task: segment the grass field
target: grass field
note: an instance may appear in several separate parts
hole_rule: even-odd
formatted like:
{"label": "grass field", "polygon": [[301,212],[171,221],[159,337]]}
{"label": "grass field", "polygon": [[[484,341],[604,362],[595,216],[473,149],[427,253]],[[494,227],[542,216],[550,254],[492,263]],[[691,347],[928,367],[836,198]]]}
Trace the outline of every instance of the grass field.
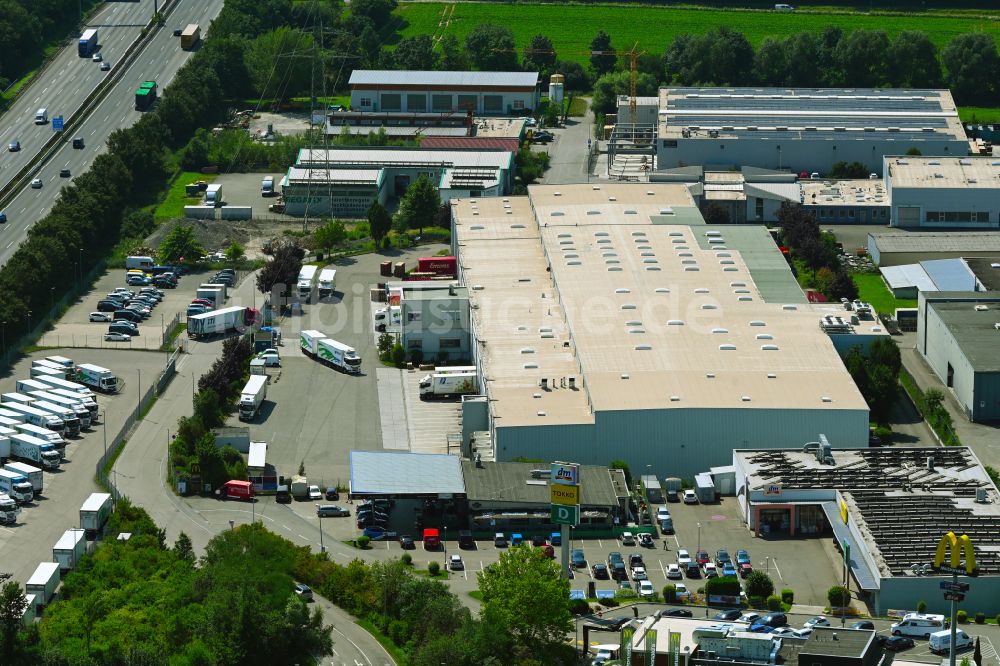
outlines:
{"label": "grass field", "polygon": [[965,123],[992,124],[1000,124],[1000,108],[990,107],[958,107],[958,109],[961,121]]}
{"label": "grass field", "polygon": [[886,286],[880,275],[876,274],[853,274],[852,278],[858,288],[859,294],[859,299],[872,305],[877,313],[894,315],[896,308],[914,308],[917,304],[916,299],[896,299]]}
{"label": "grass field", "polygon": [[201,197],[190,198],[185,196],[185,185],[194,181],[203,180],[210,182],[217,177],[213,174],[203,174],[196,172],[180,172],[175,178],[165,199],[155,210],[154,219],[158,221],[184,217],[184,205],[198,205],[201,201]]}
{"label": "grass field", "polygon": [[789,34],[805,30],[820,30],[829,25],[837,26],[848,32],[857,29],[884,29],[891,37],[903,30],[924,30],[940,49],[952,38],[965,32],[980,31],[1000,38],[1000,20],[988,20],[981,15],[963,16],[932,16],[912,14],[884,15],[859,13],[848,10],[832,10],[828,12],[783,12],[731,9],[723,10],[612,5],[455,3],[446,26],[438,24],[446,3],[416,3],[401,3],[395,14],[403,21],[402,36],[453,34],[461,40],[480,23],[495,23],[512,29],[518,49],[526,46],[533,35],[543,33],[551,39],[560,59],[589,63],[589,44],[595,34],[603,29],[610,35],[616,48],[627,51],[637,41],[640,48],[652,54],[661,55],[675,36],[684,33],[700,33],[719,26],[726,26],[744,33],[755,46],[767,37],[783,38]]}

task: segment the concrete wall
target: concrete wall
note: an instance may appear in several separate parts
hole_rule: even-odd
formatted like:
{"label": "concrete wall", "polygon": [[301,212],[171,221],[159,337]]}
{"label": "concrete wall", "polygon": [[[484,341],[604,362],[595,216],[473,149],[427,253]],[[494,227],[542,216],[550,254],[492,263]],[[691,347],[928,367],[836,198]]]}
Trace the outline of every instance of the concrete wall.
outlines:
{"label": "concrete wall", "polygon": [[213,206],[184,206],[184,214],[186,218],[197,219],[216,219],[216,208]]}
{"label": "concrete wall", "polygon": [[771,169],[828,173],[835,162],[861,162],[872,172],[882,175],[883,155],[904,154],[909,147],[916,146],[925,155],[966,156],[968,145],[961,141],[873,141],[851,138],[837,139],[798,139],[791,131],[787,139],[720,138],[716,139],[704,138],[676,139],[676,147],[667,147],[664,139],[657,139],[657,169],[663,169],[693,165],[751,166]]}
{"label": "concrete wall", "polygon": [[517,456],[567,459],[586,464],[606,464],[613,459],[624,459],[633,469],[643,469],[646,464],[652,465],[652,472],[661,477],[674,476],[690,479],[708,467],[731,464],[733,448],[768,449],[801,448],[805,443],[816,440],[818,432],[825,433],[835,448],[866,448],[868,440],[868,410],[750,409],[676,409],[597,412],[594,425],[533,426],[504,428],[502,419],[494,423],[498,460],[508,460]]}
{"label": "concrete wall", "polygon": [[248,220],[252,218],[252,207],[248,206],[224,206],[220,208],[220,215],[222,220]]}
{"label": "concrete wall", "polygon": [[514,90],[481,92],[462,90],[386,90],[352,90],[351,99],[351,109],[355,111],[453,112],[465,110],[464,105],[460,107],[460,102],[474,102],[473,112],[478,116],[489,115],[498,116],[509,115],[520,116],[524,110],[535,110],[538,105],[538,94],[534,91],[518,91]]}

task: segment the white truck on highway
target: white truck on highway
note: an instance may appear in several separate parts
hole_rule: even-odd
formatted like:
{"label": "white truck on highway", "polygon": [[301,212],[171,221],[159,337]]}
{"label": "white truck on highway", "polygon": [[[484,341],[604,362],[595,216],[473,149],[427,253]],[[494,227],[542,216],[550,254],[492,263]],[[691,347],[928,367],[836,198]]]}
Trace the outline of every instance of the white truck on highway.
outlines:
{"label": "white truck on highway", "polygon": [[109,517],[113,507],[111,495],[106,493],[92,493],[81,507],[79,512],[80,518],[80,528],[86,530],[88,534],[97,534],[102,530]]}
{"label": "white truck on highway", "polygon": [[72,527],[63,534],[52,548],[52,558],[54,562],[59,564],[60,570],[65,571],[75,568],[81,557],[86,553],[87,542],[84,530]]}
{"label": "white truck on highway", "polygon": [[54,444],[29,434],[21,433],[16,433],[8,436],[10,452],[11,457],[51,470],[58,469],[61,463],[62,454]]}
{"label": "white truck on highway", "polygon": [[44,411],[61,418],[64,424],[64,432],[66,436],[73,437],[79,436],[81,429],[81,422],[75,410],[50,402],[43,400],[39,400],[31,404],[31,407]]}
{"label": "white truck on highway", "polygon": [[456,396],[474,394],[478,392],[478,375],[475,371],[462,373],[438,373],[428,374],[419,380],[419,394],[421,399],[447,398]]}
{"label": "white truck on highway", "polygon": [[0,520],[3,524],[12,525],[17,522],[17,516],[20,514],[21,510],[15,501],[6,494],[0,493]]}
{"label": "white truck on highway", "polygon": [[4,469],[0,469],[0,492],[4,493],[11,497],[20,504],[31,503],[34,496],[33,487],[30,481],[24,475]]}
{"label": "white truck on highway", "polygon": [[267,392],[268,377],[260,375],[251,375],[241,394],[240,399],[238,404],[240,420],[250,421],[255,418],[266,396]]}
{"label": "white truck on highway", "polygon": [[305,300],[310,298],[316,285],[317,266],[311,265],[304,265],[300,270],[297,279],[297,292],[300,300]]}
{"label": "white truck on highway", "polygon": [[32,406],[18,403],[8,402],[3,402],[1,411],[15,412],[24,417],[24,421],[28,423],[49,429],[61,434],[65,432],[65,424],[62,419],[50,413]]}
{"label": "white truck on highway", "polygon": [[188,317],[187,326],[189,336],[198,337],[216,335],[238,330],[247,325],[247,307],[236,306],[202,313]]}
{"label": "white truck on highway", "polygon": [[43,495],[43,470],[29,464],[18,462],[9,462],[3,465],[3,469],[25,476],[32,485],[34,497]]}
{"label": "white truck on highway", "polygon": [[321,299],[328,298],[335,292],[336,270],[331,268],[325,268],[320,271],[318,284],[319,296]]}
{"label": "white truck on highway", "polygon": [[361,358],[352,347],[329,338],[319,340],[317,344],[318,348],[317,355],[320,361],[335,368],[351,374],[361,374]]}
{"label": "white truck on highway", "polygon": [[91,364],[79,364],[73,377],[73,381],[98,390],[105,393],[117,393],[120,389],[120,381],[111,370]]}

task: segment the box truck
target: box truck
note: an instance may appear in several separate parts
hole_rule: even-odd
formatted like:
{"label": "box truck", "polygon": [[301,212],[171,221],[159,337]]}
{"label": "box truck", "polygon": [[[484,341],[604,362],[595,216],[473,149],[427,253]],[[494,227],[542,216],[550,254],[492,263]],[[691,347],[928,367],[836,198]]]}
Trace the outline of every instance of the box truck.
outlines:
{"label": "box truck", "polygon": [[112,510],[112,499],[110,494],[104,493],[92,493],[81,507],[79,511],[80,521],[80,528],[87,531],[88,536],[95,535],[102,530]]}
{"label": "box truck", "polygon": [[49,387],[47,392],[65,398],[73,399],[84,407],[89,411],[91,424],[96,424],[99,420],[100,410],[97,403],[94,399],[69,390]]}
{"label": "box truck", "polygon": [[76,372],[72,379],[73,381],[98,390],[105,393],[117,393],[120,389],[120,381],[111,370],[91,364],[81,364],[77,366]]}
{"label": "box truck", "polygon": [[75,366],[74,362],[70,359],[66,357],[58,356],[50,356],[43,359],[51,363],[62,366],[68,370],[72,370]]}
{"label": "box truck", "polygon": [[43,496],[43,470],[29,464],[18,462],[9,462],[3,465],[3,469],[25,476],[32,485],[34,497]]}
{"label": "box truck", "polygon": [[200,39],[200,28],[198,24],[188,24],[181,33],[181,48],[185,50],[193,49]]}
{"label": "box truck", "polygon": [[304,330],[300,332],[300,347],[307,356],[314,357],[318,354],[318,345],[319,341],[327,337],[322,331],[314,330]]}
{"label": "box truck", "polygon": [[214,183],[207,186],[205,197],[205,205],[218,207],[222,205],[223,201],[222,189],[222,185]]}
{"label": "box truck", "polygon": [[[22,423],[26,422],[27,418],[24,414],[8,409],[6,404],[0,404],[0,417],[10,420]],[[4,425],[8,425],[5,422]]]}
{"label": "box truck", "polygon": [[3,409],[7,411],[20,413],[24,417],[25,422],[52,430],[61,434],[65,432],[65,424],[62,419],[45,411],[29,405],[24,405],[17,403],[3,403]]}
{"label": "box truck", "polygon": [[322,339],[317,342],[318,350],[317,355],[320,361],[335,368],[351,374],[361,374],[361,358],[352,347],[331,339]]}
{"label": "box truck", "polygon": [[252,375],[249,379],[241,394],[239,402],[239,418],[242,420],[253,420],[256,416],[262,403],[266,397],[268,380],[268,376]]}
{"label": "box truck", "polygon": [[91,412],[80,400],[63,396],[44,390],[30,391],[31,396],[48,403],[53,404],[73,412],[79,420],[81,429],[90,429],[91,425]]}
{"label": "box truck", "polygon": [[253,501],[254,495],[254,490],[251,482],[247,481],[234,480],[230,480],[222,484],[220,488],[215,491],[216,497],[223,500],[230,499],[236,499]]}
{"label": "box truck", "polygon": [[334,293],[336,276],[336,270],[331,268],[324,268],[319,275],[318,284],[319,294],[320,298],[329,298]]}
{"label": "box truck", "polygon": [[274,176],[267,176],[262,179],[261,188],[261,197],[269,197],[274,196],[275,192],[274,185]]}
{"label": "box truck", "polygon": [[44,469],[54,470],[60,467],[63,454],[54,444],[29,434],[21,433],[16,433],[9,436],[10,457],[35,465],[41,465]]}
{"label": "box truck", "polygon": [[24,393],[16,392],[10,392],[6,393],[0,394],[0,403],[6,406],[23,405],[31,405],[37,401],[38,399]]}
{"label": "box truck", "polygon": [[65,447],[65,439],[57,432],[43,427],[28,423],[17,423],[11,427],[16,433],[28,435],[34,437],[52,445],[62,451]]}
{"label": "box truck", "polygon": [[421,399],[447,398],[478,393],[478,374],[473,372],[453,374],[441,374],[435,373],[424,376],[419,383],[419,391]]}
{"label": "box truck", "polygon": [[258,311],[251,308],[236,306],[189,316],[187,322],[188,334],[192,337],[198,337],[222,334],[252,326],[257,319]]}
{"label": "box truck", "polygon": [[389,307],[376,310],[374,314],[375,329],[379,332],[384,332],[389,324],[396,326],[401,324],[401,306],[391,306]]}
{"label": "box truck", "polygon": [[304,300],[310,298],[316,285],[317,267],[312,265],[303,265],[297,278],[297,292],[300,299]]}
{"label": "box truck", "polygon": [[63,533],[52,549],[52,556],[53,562],[57,563],[61,571],[66,571],[75,568],[79,561],[86,551],[87,543],[84,530],[72,528]]}
{"label": "box truck", "polygon": [[58,563],[52,562],[41,562],[25,585],[25,593],[35,597],[36,610],[39,611],[50,602],[60,581],[60,567]]}
{"label": "box truck", "polygon": [[78,437],[81,430],[81,422],[75,411],[60,405],[43,400],[39,400],[31,405],[31,407],[47,412],[61,418],[64,424],[64,429],[63,434],[70,437]]}
{"label": "box truck", "polygon": [[132,255],[125,257],[125,268],[128,270],[132,270],[151,271],[155,265],[155,261],[151,256]]}
{"label": "box truck", "polygon": [[196,291],[196,297],[200,299],[205,299],[211,302],[214,308],[220,308],[224,303],[224,297],[223,292],[221,289],[210,287],[199,287]]}
{"label": "box truck", "polygon": [[23,504],[32,502],[34,495],[33,487],[30,481],[24,475],[4,469],[0,469],[0,492],[8,495],[20,504]]}
{"label": "box truck", "polygon": [[54,371],[51,373],[45,373],[57,376],[61,376],[65,377],[72,372],[72,368],[68,368],[62,365],[46,359],[37,359],[32,362],[32,368],[43,368]]}
{"label": "box truck", "polygon": [[309,486],[307,478],[302,476],[293,476],[290,490],[292,497],[298,500],[304,500],[308,499],[309,493],[308,495]]}
{"label": "box truck", "polygon": [[213,282],[209,283],[203,283],[199,285],[198,289],[213,289],[221,291],[221,300],[219,302],[220,306],[228,297],[228,287],[226,284],[219,282]]}
{"label": "box truck", "polygon": [[54,388],[62,389],[76,393],[83,397],[96,401],[96,396],[90,389],[78,383],[64,379],[60,379],[56,377],[48,376],[34,378]]}
{"label": "box truck", "polygon": [[86,29],[81,35],[78,41],[78,56],[83,58],[90,57],[98,48],[99,33],[97,29]]}
{"label": "box truck", "polygon": [[3,524],[12,525],[17,522],[17,518],[21,511],[16,502],[6,494],[0,493],[0,520]]}

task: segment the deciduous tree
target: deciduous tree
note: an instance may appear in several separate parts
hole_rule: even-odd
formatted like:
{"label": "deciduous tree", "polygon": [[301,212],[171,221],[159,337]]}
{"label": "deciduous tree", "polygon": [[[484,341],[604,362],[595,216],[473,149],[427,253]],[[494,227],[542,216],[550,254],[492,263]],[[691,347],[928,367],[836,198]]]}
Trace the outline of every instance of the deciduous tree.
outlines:
{"label": "deciduous tree", "polygon": [[518,69],[517,57],[513,33],[506,27],[488,23],[482,23],[472,30],[465,39],[465,51],[472,62],[478,69],[486,71],[513,71]]}
{"label": "deciduous tree", "polygon": [[590,50],[593,52],[603,52],[599,54],[594,54],[590,56],[590,66],[596,77],[600,77],[614,70],[617,62],[617,54],[615,48],[613,47],[611,37],[605,31],[601,30],[595,35],[590,44]]}
{"label": "deciduous tree", "polygon": [[434,49],[434,45],[429,35],[420,35],[401,39],[395,49],[395,57],[400,68],[406,70],[432,70],[437,67],[439,56]]}
{"label": "deciduous tree", "polygon": [[204,253],[204,249],[195,234],[194,225],[176,224],[167,234],[157,249],[158,258],[162,262],[175,262],[183,260],[191,261],[200,258]]}
{"label": "deciduous tree", "polygon": [[401,200],[395,221],[397,230],[416,229],[421,234],[424,226],[433,224],[437,210],[441,203],[439,194],[435,185],[427,176],[422,174],[417,180],[410,184]]}
{"label": "deciduous tree", "polygon": [[522,67],[528,71],[537,70],[542,77],[546,77],[552,73],[557,57],[552,41],[546,35],[536,34],[530,41],[528,46],[524,50],[522,56]]}
{"label": "deciduous tree", "polygon": [[951,89],[958,103],[985,102],[994,99],[997,88],[997,81],[1000,76],[1000,59],[993,36],[984,32],[972,32],[959,35],[952,39],[942,52],[941,57],[945,72],[945,83]]}

